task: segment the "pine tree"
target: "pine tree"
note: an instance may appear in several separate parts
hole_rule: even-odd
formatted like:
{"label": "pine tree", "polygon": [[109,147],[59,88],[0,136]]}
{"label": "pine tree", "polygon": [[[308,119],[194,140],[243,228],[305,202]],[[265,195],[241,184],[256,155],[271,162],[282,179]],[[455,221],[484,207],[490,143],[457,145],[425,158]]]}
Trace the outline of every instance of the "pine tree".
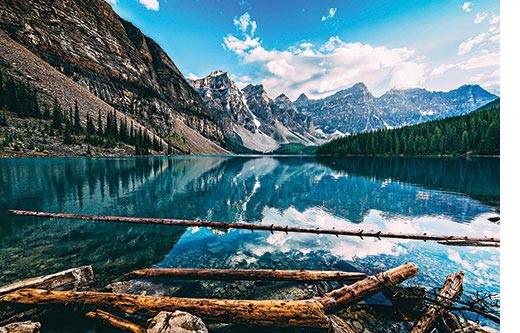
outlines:
{"label": "pine tree", "polygon": [[83,128],[82,128],[80,119],[78,103],[76,99],[74,107],[74,120],[73,124],[74,132],[75,134],[79,134],[83,133]]}
{"label": "pine tree", "polygon": [[100,138],[104,136],[103,125],[101,114],[101,112],[102,111],[98,110],[98,115],[97,130],[97,134]]}
{"label": "pine tree", "polygon": [[56,96],[54,99],[53,106],[52,123],[52,127],[61,131],[63,119],[63,114],[60,106],[58,102]]}

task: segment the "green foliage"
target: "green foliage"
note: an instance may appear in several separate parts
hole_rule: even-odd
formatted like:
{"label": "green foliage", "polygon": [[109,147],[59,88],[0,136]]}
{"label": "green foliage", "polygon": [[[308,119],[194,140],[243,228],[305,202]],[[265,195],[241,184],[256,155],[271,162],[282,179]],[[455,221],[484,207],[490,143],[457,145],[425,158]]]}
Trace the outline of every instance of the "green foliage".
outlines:
{"label": "green foliage", "polygon": [[7,126],[8,123],[7,122],[6,116],[5,116],[4,112],[0,111],[0,126]]}
{"label": "green foliage", "polygon": [[5,77],[5,75],[0,72],[0,108],[4,108],[19,115],[21,117],[41,117],[42,113],[40,109],[40,105],[38,99],[38,95],[35,87],[29,83],[21,83],[17,82],[10,76]]}
{"label": "green foliage", "polygon": [[387,129],[347,136],[333,140],[319,147],[315,153],[319,154],[348,155],[459,155],[463,154],[500,155],[500,108],[498,102],[492,102],[478,110],[466,115],[448,118],[395,129]]}

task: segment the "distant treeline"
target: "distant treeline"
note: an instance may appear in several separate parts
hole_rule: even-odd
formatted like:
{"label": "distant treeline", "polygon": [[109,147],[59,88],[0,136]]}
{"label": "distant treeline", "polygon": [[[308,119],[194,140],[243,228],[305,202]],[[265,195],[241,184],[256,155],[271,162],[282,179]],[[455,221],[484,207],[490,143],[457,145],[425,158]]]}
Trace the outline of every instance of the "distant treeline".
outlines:
{"label": "distant treeline", "polygon": [[[63,138],[63,143],[68,145],[82,143],[103,147],[113,147],[119,142],[134,146],[136,155],[149,154],[151,150],[162,152],[164,148],[156,136],[152,137],[140,127],[135,126],[132,120],[129,124],[126,118],[117,120],[115,111],[107,113],[104,118],[99,110],[96,122],[88,112],[85,125],[82,125],[78,103],[74,100],[74,108],[70,107],[67,111],[62,109],[55,97],[51,106],[39,98],[36,88],[32,84],[18,82],[11,77],[0,71],[0,109],[7,109],[22,118],[37,118],[49,121],[46,132],[50,135],[60,134]],[[8,125],[7,120],[4,114],[0,112],[0,126]],[[171,148],[167,147],[169,153]]]}
{"label": "distant treeline", "polygon": [[315,153],[319,154],[348,155],[460,155],[465,154],[488,155],[500,155],[500,108],[498,100],[466,115],[453,117],[395,129],[385,129],[348,136],[333,140],[319,147]]}

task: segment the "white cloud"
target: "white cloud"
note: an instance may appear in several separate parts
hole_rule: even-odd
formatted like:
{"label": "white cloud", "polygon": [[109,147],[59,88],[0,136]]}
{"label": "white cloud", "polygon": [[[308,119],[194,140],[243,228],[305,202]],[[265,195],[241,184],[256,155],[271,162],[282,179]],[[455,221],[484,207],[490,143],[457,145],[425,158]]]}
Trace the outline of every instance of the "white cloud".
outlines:
{"label": "white cloud", "polygon": [[[242,32],[245,34],[249,34],[251,36],[254,36],[255,30],[256,32],[257,25],[256,21],[252,20],[251,19],[250,14],[247,12],[238,17],[239,18],[235,17],[233,20],[234,25]],[[249,33],[248,32],[249,29]]]}
{"label": "white cloud", "polygon": [[468,70],[497,66],[499,66],[500,57],[498,52],[489,52],[491,53],[486,53],[480,56],[473,57],[465,61],[453,64],[443,64],[435,68],[431,72],[431,76],[438,76],[442,75],[449,70],[455,69]]}
{"label": "white cloud", "polygon": [[335,8],[331,7],[328,11],[327,15],[326,16],[322,16],[321,21],[325,21],[334,17],[336,13],[337,9],[338,8]]}
{"label": "white cloud", "polygon": [[[343,42],[338,36],[330,37],[328,41],[321,45],[315,45],[305,42],[283,50],[265,49],[258,37],[254,38],[245,32],[243,37],[239,38],[230,34],[224,38],[224,47],[234,52],[246,64],[253,64],[260,67],[255,81],[262,83],[267,91],[274,96],[284,92],[291,98],[295,98],[304,91],[311,98],[323,97],[362,81],[374,92],[382,92],[387,89],[388,81],[393,86],[402,88],[420,85],[425,82],[425,65],[418,63],[416,59],[414,50],[406,48],[389,48],[385,46],[373,46],[368,44]],[[234,22],[238,30],[243,31],[246,24],[238,24]]]}
{"label": "white cloud", "polygon": [[259,38],[253,38],[247,35],[244,39],[240,39],[232,35],[227,35],[224,39],[224,46],[228,49],[232,51],[241,56],[245,54],[245,52],[256,48],[260,46]]}
{"label": "white cloud", "polygon": [[478,13],[475,15],[474,22],[475,24],[479,24],[485,20],[487,18],[488,14],[486,13]]}
{"label": "white cloud", "polygon": [[158,0],[139,0],[139,3],[143,5],[146,9],[151,10],[158,11],[160,6]]}
{"label": "white cloud", "polygon": [[390,86],[393,88],[402,89],[418,87],[423,85],[426,80],[425,65],[411,62],[405,62],[396,66],[393,70],[391,75]]}
{"label": "white cloud", "polygon": [[468,53],[476,46],[486,41],[490,35],[488,35],[490,34],[485,32],[478,35],[468,39],[460,44],[459,43],[458,50],[458,55],[464,55]]}
{"label": "white cloud", "polygon": [[472,8],[472,2],[464,2],[461,6],[462,10],[466,12],[470,12],[472,10],[471,6]]}
{"label": "white cloud", "polygon": [[[467,54],[471,51],[477,46],[494,44],[499,42],[500,38],[499,23],[499,16],[493,14],[489,20],[489,27],[488,32],[483,32],[460,43],[458,47],[458,55],[462,56]],[[482,14],[485,16],[477,17],[481,14],[477,14],[474,21],[476,23],[480,23],[486,18],[487,14]]]}

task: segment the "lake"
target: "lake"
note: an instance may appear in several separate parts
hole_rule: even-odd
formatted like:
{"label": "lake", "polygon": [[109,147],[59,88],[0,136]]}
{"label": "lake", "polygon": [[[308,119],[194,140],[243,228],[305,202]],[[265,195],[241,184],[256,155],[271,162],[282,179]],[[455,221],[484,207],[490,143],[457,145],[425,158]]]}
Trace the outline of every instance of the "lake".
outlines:
{"label": "lake", "polygon": [[366,239],[325,235],[290,234],[231,230],[227,231],[195,228],[74,221],[9,216],[7,209],[43,210],[41,211],[198,219],[328,228],[349,228],[398,232],[445,234],[476,236],[498,236],[500,226],[487,220],[499,213],[499,158],[408,158],[352,157],[347,158],[183,156],[178,157],[122,158],[16,158],[0,160],[0,284],[27,277],[49,273],[80,265],[93,264],[98,286],[102,286],[133,269],[148,267],[286,268],[295,269],[351,269],[374,273],[408,262],[418,263],[420,275],[407,283],[439,287],[449,273],[462,269],[466,272],[465,289],[499,293],[499,248],[450,247],[432,242]]}

